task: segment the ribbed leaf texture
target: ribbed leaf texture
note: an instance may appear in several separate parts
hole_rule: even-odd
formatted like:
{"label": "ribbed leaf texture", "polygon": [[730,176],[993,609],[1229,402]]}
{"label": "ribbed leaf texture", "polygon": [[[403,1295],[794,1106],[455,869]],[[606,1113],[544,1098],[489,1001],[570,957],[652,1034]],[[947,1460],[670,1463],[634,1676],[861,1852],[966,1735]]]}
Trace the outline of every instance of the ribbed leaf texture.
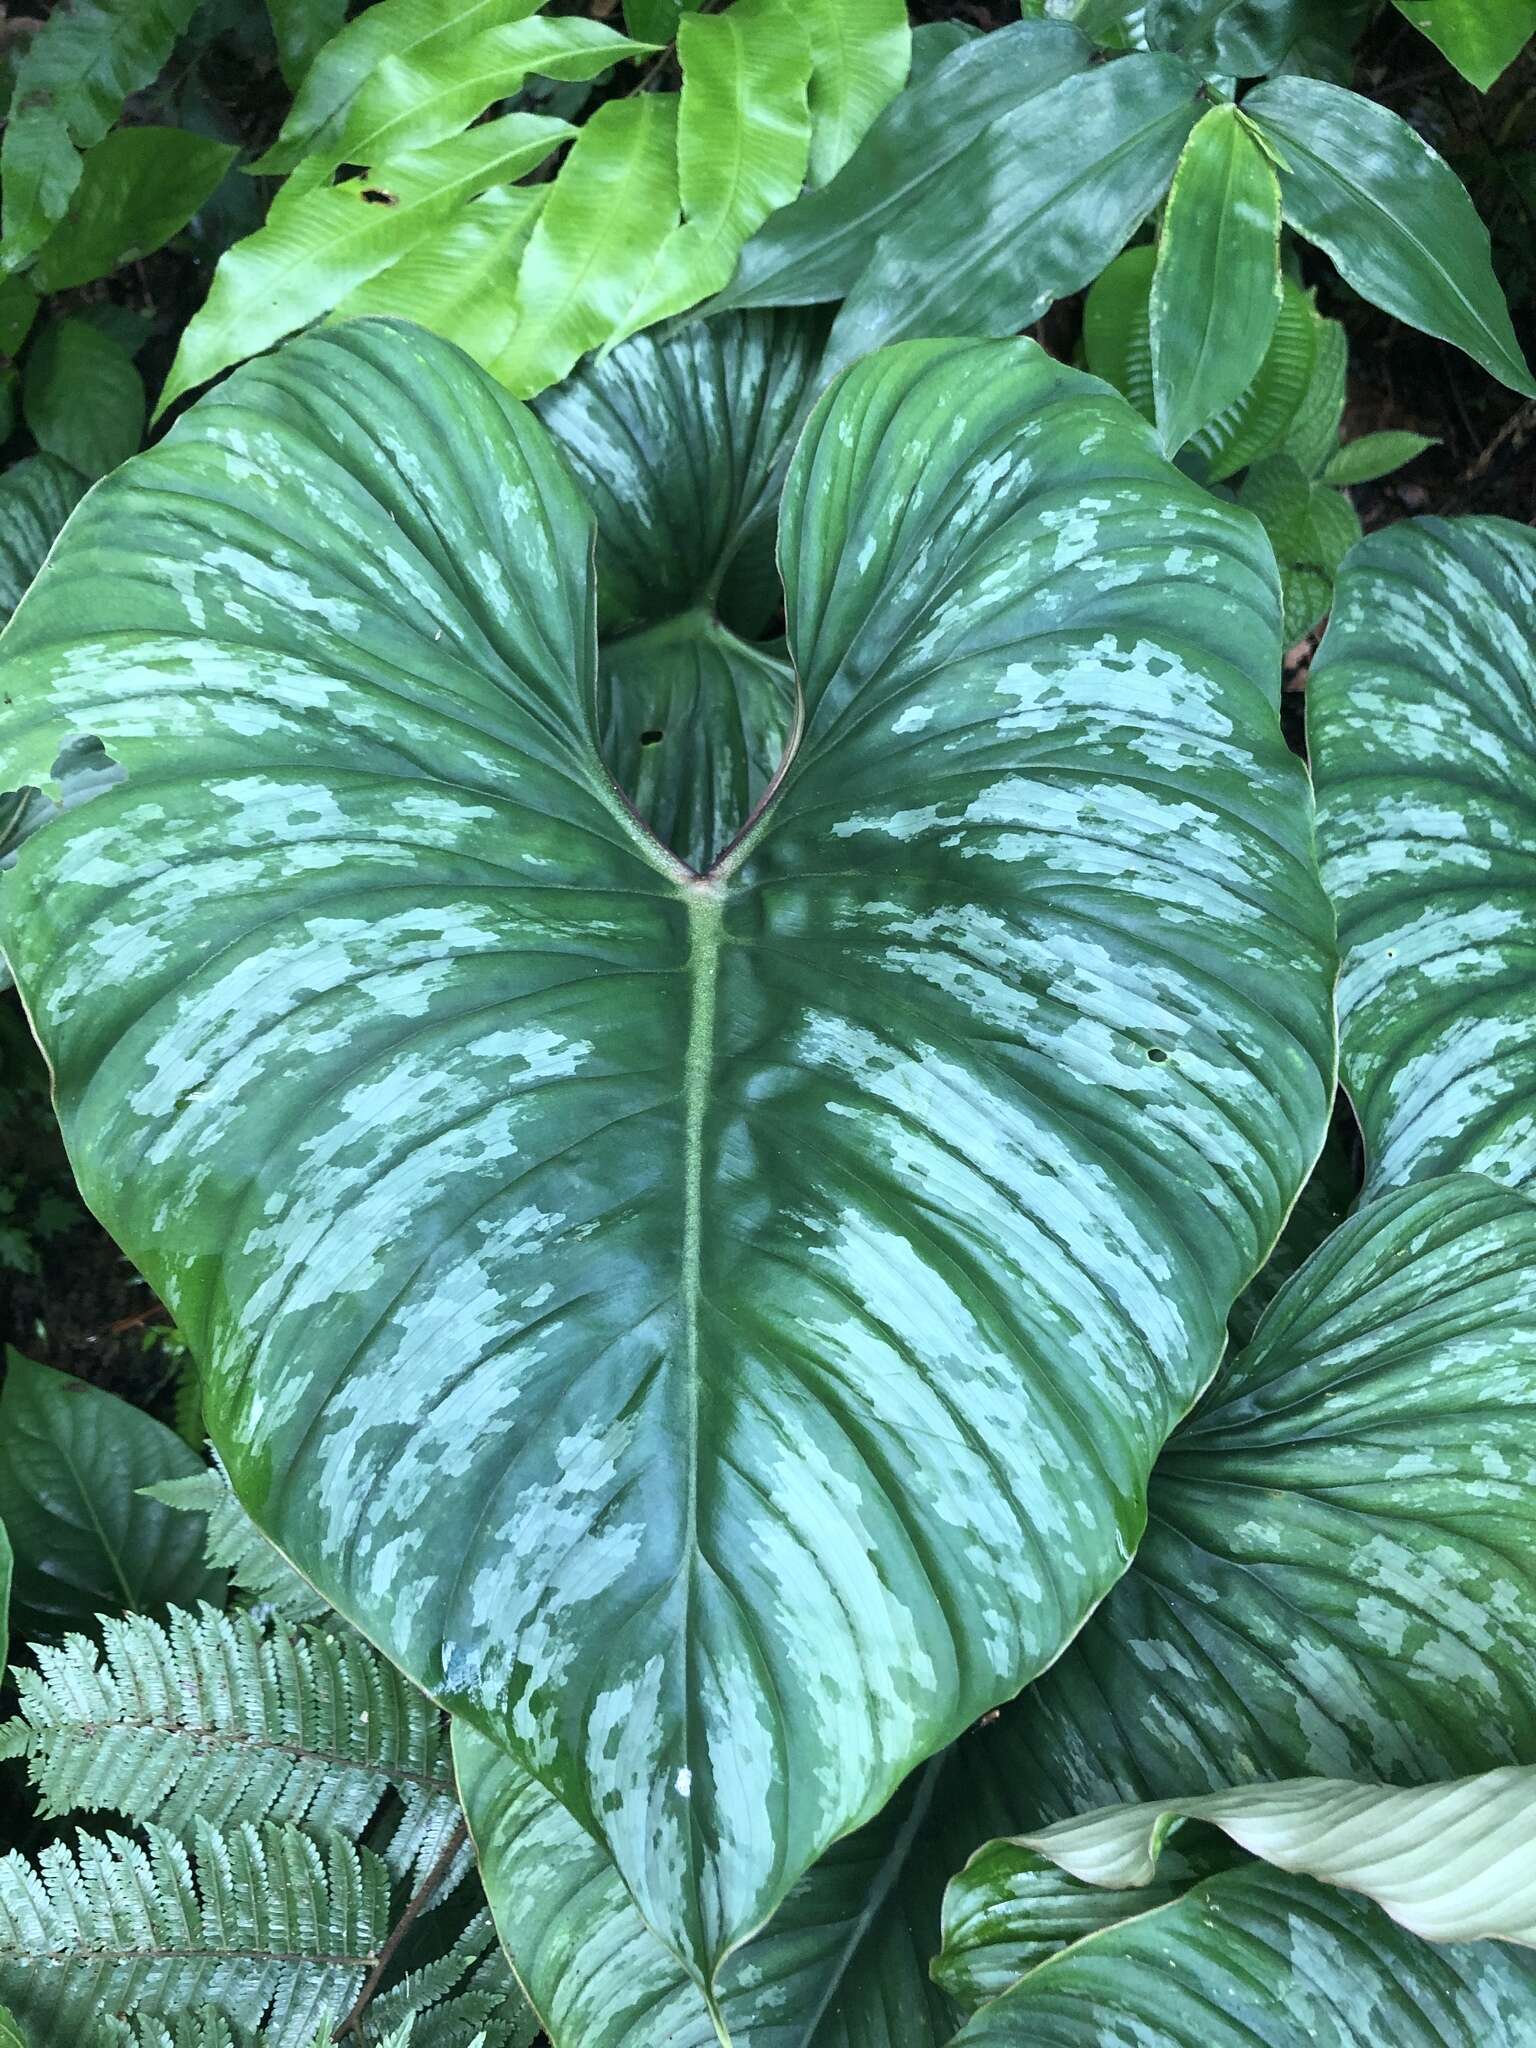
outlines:
{"label": "ribbed leaf texture", "polygon": [[439,1711],[352,1631],[271,1624],[205,1607],[197,1614],[174,1612],[167,1627],[138,1616],[104,1621],[102,1647],[75,1635],[58,1648],[39,1647],[37,1670],[17,1669],[21,1718],[0,1731],[0,1754],[25,1756],[44,1816],[105,1809],[188,1837],[199,1818],[218,1828],[273,1821],[359,1838],[391,1789],[405,1806],[384,1853],[397,1878],[421,1880],[459,1822]]}
{"label": "ribbed leaf texture", "polygon": [[250,1602],[292,1621],[315,1621],[333,1614],[327,1603],[262,1536],[234,1496],[222,1471],[208,1470],[180,1479],[160,1482],[142,1490],[151,1497],[181,1510],[207,1514],[206,1562],[229,1572],[237,1592]]}
{"label": "ribbed leaf texture", "polygon": [[164,1827],[148,1826],[143,1844],[119,1834],[79,1838],[74,1854],[62,1842],[45,1847],[35,1867],[15,1852],[0,1860],[0,1993],[23,2027],[47,2042],[62,2041],[97,2014],[131,2014],[141,2022],[207,2011],[265,2029],[266,2048],[307,2048],[323,2023],[348,2009],[389,1930],[391,1893],[382,1861],[333,1835],[324,1851],[300,1828],[272,1823],[237,1828],[222,1836],[199,1819],[190,1851]]}

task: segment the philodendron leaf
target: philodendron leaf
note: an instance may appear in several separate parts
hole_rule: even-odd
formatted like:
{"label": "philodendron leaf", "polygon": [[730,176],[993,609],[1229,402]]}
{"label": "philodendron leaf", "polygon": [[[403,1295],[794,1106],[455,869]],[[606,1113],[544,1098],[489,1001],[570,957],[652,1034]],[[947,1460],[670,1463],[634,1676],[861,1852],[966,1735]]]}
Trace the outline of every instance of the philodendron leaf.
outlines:
{"label": "philodendron leaf", "polygon": [[1428,143],[1388,108],[1322,80],[1293,77],[1270,80],[1246,98],[1242,110],[1256,122],[1276,154],[1286,222],[1329,254],[1343,276],[1361,295],[1398,318],[1465,351],[1508,387],[1535,397],[1536,389],[1493,267],[1488,231],[1459,179]]}
{"label": "philodendron leaf", "polygon": [[1178,58],[1134,55],[1068,78],[989,125],[977,137],[961,178],[937,179],[885,234],[853,287],[832,330],[826,365],[829,372],[888,342],[915,335],[1014,332],[1034,322],[1055,300],[1084,286],[1103,269],[1162,198],[1198,114],[1198,78]]}
{"label": "philodendron leaf", "polygon": [[1398,10],[1435,44],[1470,82],[1486,93],[1515,60],[1536,32],[1536,0],[1393,0]]}
{"label": "philodendron leaf", "polygon": [[1020,1795],[1042,1820],[1121,1798],[1153,1798],[1245,1780],[1324,1774],[1422,1783],[1536,1758],[1536,1675],[1529,1653],[1536,1619],[1536,1203],[1470,1173],[1377,1198],[1343,1226],[1279,1293],[1249,1344],[1163,1453],[1152,1481],[1149,1528],[1132,1568],[1066,1655],[1014,1711],[1034,1762],[1020,1769]]}
{"label": "philodendron leaf", "polygon": [[1536,652],[1530,630],[1536,599],[1536,535],[1501,520],[1424,521],[1397,524],[1363,542],[1343,565],[1330,626],[1308,688],[1311,752],[1321,797],[1320,839],[1327,882],[1339,916],[1343,956],[1340,1015],[1345,1077],[1367,1141],[1370,1186],[1379,1188],[1464,1167],[1525,1187],[1536,1172],[1536,1034],[1536,865]]}
{"label": "philodendron leaf", "polygon": [[124,1400],[9,1351],[0,1403],[0,1513],[14,1552],[12,1626],[18,1638],[28,1641],[92,1627],[99,1613],[160,1613],[169,1605],[193,1606],[201,1599],[222,1600],[225,1576],[205,1566],[197,1530],[187,1518],[138,1494],[139,1487],[200,1470],[200,1462],[171,1431]]}
{"label": "philodendron leaf", "polygon": [[8,618],[40,567],[68,515],[88,487],[88,479],[67,463],[51,455],[40,455],[22,460],[0,474],[0,620]]}
{"label": "philodendron leaf", "polygon": [[[202,1364],[209,1429],[257,1522],[409,1675],[510,1748],[608,1849],[646,1918],[705,1983],[828,1845],[879,1809],[909,1771],[1052,1660],[1126,1565],[1154,1452],[1213,1372],[1232,1300],[1266,1253],[1321,1142],[1332,1085],[1330,930],[1311,866],[1307,782],[1278,732],[1274,565],[1257,525],[1178,476],[1125,402],[1024,342],[921,344],[886,353],[837,382],[807,427],[785,490],[779,541],[804,726],[772,799],[726,860],[701,877],[644,829],[609,779],[595,742],[590,518],[539,424],[456,351],[419,331],[355,322],[246,368],[86,504],[6,633],[3,748],[23,779],[43,780],[70,735],[96,734],[125,779],[28,838],[6,883],[6,946],[57,1076],[59,1111],[86,1196],[150,1275]],[[133,961],[115,993],[102,947]]]}
{"label": "philodendron leaf", "polygon": [[1245,117],[1231,104],[1213,107],[1199,122],[1184,147],[1165,206],[1150,300],[1150,335],[1155,411],[1162,445],[1171,456],[1244,396],[1266,360],[1282,301],[1279,264],[1280,194],[1274,166]]}
{"label": "philodendron leaf", "polygon": [[[1536,2014],[1536,1960],[1523,1945],[1536,1941],[1536,1772],[1511,1770],[1418,1791],[1314,1779],[1107,1811],[982,1849],[952,1885],[945,1906],[946,1942],[935,1972],[957,1991],[988,1996],[1017,1962],[1023,1971],[958,2034],[955,2048],[1107,2048],[1130,2039],[1147,2048],[1355,2048],[1391,2041],[1395,2048],[1521,2048]],[[1197,1865],[1217,1830],[1257,1858],[1200,1877]],[[1174,1859],[1196,1857],[1195,1881]]]}
{"label": "philodendron leaf", "polygon": [[725,14],[686,16],[678,30],[677,53],[682,72],[677,139],[679,195],[683,218],[662,243],[653,269],[625,314],[615,339],[689,308],[728,283],[744,240],[772,213],[798,197],[804,180],[813,136],[807,95],[813,55],[801,22],[783,0],[735,0]]}
{"label": "philodendron leaf", "polygon": [[1088,67],[1092,47],[1080,33],[1064,24],[1023,22],[1007,26],[956,50],[888,106],[835,180],[774,214],[745,246],[734,278],[710,309],[813,304],[847,297],[873,255],[882,235],[899,226],[921,201],[960,210],[976,173],[976,153],[987,125],[1008,115],[1025,125],[1024,104]]}
{"label": "philodendron leaf", "polygon": [[156,251],[187,225],[222,180],[237,152],[235,147],[175,127],[137,126],[116,129],[88,152],[67,217],[46,241],[30,276],[39,291],[54,292],[91,282],[123,264]]}
{"label": "philodendron leaf", "polygon": [[65,213],[83,175],[82,153],[101,141],[118,116],[127,98],[153,82],[196,8],[197,0],[73,0],[49,10],[18,63],[0,158],[0,188],[3,192],[3,240],[0,244],[0,269],[17,270],[29,262]]}
{"label": "philodendron leaf", "polygon": [[795,0],[794,12],[809,41],[814,67],[809,101],[813,125],[810,160],[813,183],[825,184],[844,166],[875,119],[905,84],[911,60],[911,33],[905,0]]}
{"label": "philodendron leaf", "polygon": [[447,231],[465,202],[534,168],[575,132],[567,123],[533,114],[511,113],[354,177],[280,192],[263,227],[228,250],[220,260],[207,301],[186,327],[156,409],[157,417],[178,397],[307,323],[319,319],[418,245]]}

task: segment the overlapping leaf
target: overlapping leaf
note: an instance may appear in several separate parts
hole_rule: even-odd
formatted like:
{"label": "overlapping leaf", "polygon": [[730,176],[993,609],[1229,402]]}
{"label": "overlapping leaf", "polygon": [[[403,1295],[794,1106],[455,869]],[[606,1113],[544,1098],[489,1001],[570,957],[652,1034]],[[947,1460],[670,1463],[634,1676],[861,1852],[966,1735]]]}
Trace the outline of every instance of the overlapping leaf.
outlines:
{"label": "overlapping leaf", "polygon": [[1393,0],[1399,11],[1428,37],[1471,82],[1486,92],[1515,60],[1536,32],[1536,0]]}
{"label": "overlapping leaf", "polygon": [[117,128],[87,153],[66,220],[49,236],[32,271],[32,282],[40,291],[53,292],[87,283],[160,248],[187,224],[216,188],[236,155],[235,147],[179,129],[153,126]]}
{"label": "overlapping leaf", "polygon": [[1419,1783],[1536,1759],[1536,1684],[1528,1649],[1536,1633],[1536,1483],[1536,1204],[1477,1175],[1456,1175],[1377,1199],[1338,1231],[1279,1293],[1246,1351],[1227,1367],[1207,1403],[1165,1450],[1153,1479],[1149,1529],[1131,1570],[1065,1657],[1016,1710],[1019,1743],[1035,1752],[1026,1793],[1042,1820],[1123,1798],[1154,1798],[1243,1781],[1311,1774]]}
{"label": "overlapping leaf", "polygon": [[[1312,876],[1305,782],[1277,733],[1274,571],[1257,528],[1169,470],[1124,402],[1019,342],[910,346],[843,379],[812,422],[787,486],[780,544],[806,728],[773,801],[726,867],[700,879],[640,827],[604,773],[594,738],[589,519],[538,427],[463,358],[424,334],[355,323],[246,370],[91,500],[7,632],[7,757],[41,778],[70,734],[96,733],[126,772],[119,786],[33,835],[7,880],[6,944],[59,1076],[60,1113],[87,1192],[166,1297],[206,1368],[210,1426],[257,1520],[407,1671],[513,1749],[607,1847],[643,1913],[706,1982],[832,1840],[880,1809],[910,1769],[1051,1660],[1125,1565],[1154,1452],[1214,1368],[1228,1308],[1269,1247],[1320,1142],[1331,1083],[1329,924]],[[134,970],[115,984],[100,953],[106,931]]]}
{"label": "overlapping leaf", "polygon": [[1339,1003],[1345,1077],[1366,1135],[1372,1186],[1381,1187],[1467,1167],[1524,1187],[1536,1167],[1536,849],[1536,536],[1506,521],[1406,522],[1367,539],[1346,562],[1309,698],[1312,753],[1322,798],[1320,832],[1327,882],[1339,915],[1344,962]]}

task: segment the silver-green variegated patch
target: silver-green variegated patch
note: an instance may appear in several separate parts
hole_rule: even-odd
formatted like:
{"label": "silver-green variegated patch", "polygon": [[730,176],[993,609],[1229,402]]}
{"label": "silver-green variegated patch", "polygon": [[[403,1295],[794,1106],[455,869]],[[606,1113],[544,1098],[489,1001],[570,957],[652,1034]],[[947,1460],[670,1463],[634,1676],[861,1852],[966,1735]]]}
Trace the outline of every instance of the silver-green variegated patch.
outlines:
{"label": "silver-green variegated patch", "polygon": [[1308,702],[1325,880],[1338,912],[1343,956],[1340,1014],[1344,1075],[1367,1139],[1371,1187],[1384,1187],[1465,1167],[1521,1187],[1536,1175],[1536,535],[1507,521],[1411,521],[1372,536],[1350,554],[1340,577],[1329,631],[1313,669]]}
{"label": "silver-green variegated patch", "polygon": [[59,1110],[87,1197],[168,1301],[204,1366],[209,1424],[241,1497],[281,1548],[415,1679],[509,1749],[608,1851],[642,1914],[705,1984],[830,1843],[879,1810],[910,1770],[1055,1658],[1123,1569],[1141,1530],[1152,1458],[1214,1371],[1231,1302],[1265,1255],[1320,1144],[1332,1084],[1330,919],[1313,872],[1308,790],[1278,731],[1276,574],[1258,526],[1179,477],[1123,401],[1022,342],[911,344],[860,363],[819,405],[793,462],[779,527],[799,734],[756,824],[703,874],[650,833],[607,771],[597,738],[593,520],[542,426],[465,358],[421,331],[364,322],[311,337],[242,371],[87,499],[7,633],[2,745],[14,780],[42,781],[72,738],[99,738],[122,780],[31,836],[5,886],[5,946],[58,1078]]}

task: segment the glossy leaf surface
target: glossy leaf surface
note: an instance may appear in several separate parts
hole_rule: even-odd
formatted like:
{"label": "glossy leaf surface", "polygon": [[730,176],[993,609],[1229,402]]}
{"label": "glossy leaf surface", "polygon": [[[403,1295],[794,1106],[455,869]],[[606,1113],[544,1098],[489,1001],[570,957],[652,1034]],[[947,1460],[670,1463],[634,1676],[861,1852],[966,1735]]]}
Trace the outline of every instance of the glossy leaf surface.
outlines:
{"label": "glossy leaf surface", "polygon": [[1310,743],[1321,796],[1320,843],[1345,955],[1339,1004],[1345,1078],[1365,1134],[1373,1188],[1467,1167],[1524,1187],[1536,1171],[1536,1033],[1536,862],[1532,853],[1536,824],[1536,536],[1506,521],[1406,522],[1369,538],[1348,558],[1309,696]]}
{"label": "glossy leaf surface", "polygon": [[[604,773],[594,738],[590,519],[539,427],[463,357],[421,332],[355,323],[245,369],[90,503],[7,632],[5,750],[26,778],[44,778],[69,734],[95,733],[126,772],[119,786],[33,835],[5,883],[12,964],[60,1076],[60,1111],[87,1195],[148,1271],[204,1365],[210,1429],[257,1521],[406,1671],[515,1750],[610,1851],[644,1914],[706,1980],[831,1841],[879,1809],[910,1769],[1050,1662],[1127,1561],[1154,1452],[1214,1369],[1230,1304],[1269,1248],[1320,1143],[1332,1084],[1329,919],[1312,877],[1306,782],[1278,733],[1274,570],[1259,529],[1173,472],[1124,402],[1021,342],[911,346],[842,380],[811,422],[787,483],[779,544],[806,725],[775,798],[726,866],[700,879],[640,827]],[[119,1003],[103,1000],[102,915],[137,963]]]}
{"label": "glossy leaf surface", "polygon": [[17,1641],[57,1638],[69,1630],[90,1630],[98,1613],[160,1613],[168,1606],[222,1600],[224,1577],[205,1566],[197,1528],[188,1518],[137,1494],[138,1487],[197,1471],[201,1462],[171,1431],[122,1399],[9,1351],[0,1400],[0,1513],[14,1552],[11,1623]]}
{"label": "glossy leaf surface", "polygon": [[1536,31],[1536,0],[1393,0],[1399,11],[1433,42],[1471,83],[1486,92],[1517,58]]}
{"label": "glossy leaf surface", "polygon": [[992,121],[978,138],[960,180],[938,180],[885,235],[851,291],[832,330],[827,359],[828,373],[881,346],[913,335],[1012,333],[1031,324],[1057,299],[1086,285],[1121,248],[1163,196],[1198,113],[1196,76],[1175,57],[1135,55],[1071,77],[1030,101],[1017,114]]}
{"label": "glossy leaf surface", "polygon": [[810,165],[813,182],[823,185],[845,165],[873,122],[906,82],[911,59],[911,34],[905,0],[797,0],[793,12],[809,41],[814,65],[810,104],[813,126]]}
{"label": "glossy leaf surface", "polygon": [[1465,351],[1503,383],[1530,397],[1536,390],[1492,263],[1488,231],[1455,173],[1421,136],[1387,108],[1320,79],[1284,78],[1266,82],[1242,103],[1277,151],[1285,219],[1297,232],[1323,249],[1359,294],[1398,318]]}
{"label": "glossy leaf surface", "polygon": [[[1536,1965],[1528,1951],[1492,1941],[1433,1946],[1409,1934],[1365,1898],[1253,1862],[1207,1878],[1170,1903],[1154,1904],[1034,1967],[1012,1989],[983,2007],[956,2038],[955,2048],[1117,2048],[1131,2040],[1140,2048],[1361,2048],[1391,2041],[1395,2048],[1522,2048],[1536,2010]],[[1017,1873],[1028,1889],[1040,1883],[1038,1871]]]}
{"label": "glossy leaf surface", "polygon": [[1266,362],[1282,300],[1279,264],[1280,194],[1272,162],[1235,106],[1216,106],[1200,119],[1183,150],[1165,206],[1150,300],[1150,336],[1155,410],[1162,446],[1171,456],[1242,398]]}
{"label": "glossy leaf surface", "polygon": [[813,133],[807,95],[813,55],[803,22],[780,0],[736,0],[724,15],[689,15],[679,26],[677,52],[683,78],[678,117],[678,184],[683,220],[663,241],[652,273],[625,314],[616,339],[690,307],[728,283],[744,240],[772,213],[798,197],[806,174]]}
{"label": "glossy leaf surface", "polygon": [[1301,70],[1347,82],[1350,49],[1371,15],[1373,0],[1146,0],[1144,30],[1151,48],[1174,50],[1203,71],[1241,79],[1282,70]]}
{"label": "glossy leaf surface", "polygon": [[1536,1489],[1536,1205],[1473,1174],[1378,1198],[1337,1231],[1277,1296],[1251,1342],[1163,1454],[1153,1479],[1148,1533],[1131,1570],[1067,1654],[1015,1711],[1034,1722],[1030,1796],[1043,1820],[1124,1798],[1155,1798],[1252,1779],[1318,1775],[1423,1783],[1536,1758],[1536,1680],[1527,1650],[1536,1626],[1536,1575],[1530,1568]]}
{"label": "glossy leaf surface", "polygon": [[0,475],[0,619],[7,619],[40,567],[70,512],[88,487],[88,480],[71,466],[53,456],[43,455],[23,459]]}
{"label": "glossy leaf surface", "polygon": [[219,263],[208,298],[184,331],[156,413],[183,394],[305,324],[322,317],[420,243],[446,232],[465,201],[525,173],[546,158],[574,132],[564,121],[515,112],[341,182],[279,193],[262,228],[227,251]]}
{"label": "glossy leaf surface", "polygon": [[23,383],[23,410],[27,425],[42,452],[58,458],[88,480],[95,480],[138,450],[144,429],[145,397],[143,382],[126,348],[81,318],[66,318],[45,329],[29,351]]}
{"label": "glossy leaf surface", "polygon": [[820,303],[844,297],[851,291],[885,233],[900,226],[919,203],[954,208],[957,221],[976,173],[975,153],[992,148],[982,138],[994,120],[1027,121],[1024,105],[1087,67],[1092,52],[1084,36],[1063,24],[1017,23],[958,48],[891,103],[835,179],[772,216],[744,248],[734,279],[711,309]]}
{"label": "glossy leaf surface", "polygon": [[17,270],[29,262],[65,213],[83,175],[82,152],[101,142],[130,95],[152,83],[193,14],[198,0],[75,0],[51,9],[19,60],[0,156],[0,189],[3,193],[0,269]]}

